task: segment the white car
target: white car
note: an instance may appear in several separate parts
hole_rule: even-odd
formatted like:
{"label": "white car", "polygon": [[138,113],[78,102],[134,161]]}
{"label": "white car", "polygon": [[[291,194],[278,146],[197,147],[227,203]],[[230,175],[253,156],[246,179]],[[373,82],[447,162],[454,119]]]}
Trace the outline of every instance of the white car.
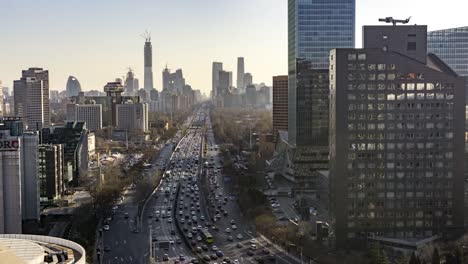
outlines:
{"label": "white car", "polygon": [[104,225],[103,229],[107,231],[110,229],[109,225]]}
{"label": "white car", "polygon": [[237,227],[236,225],[232,225],[231,227],[234,231],[235,229],[236,231]]}

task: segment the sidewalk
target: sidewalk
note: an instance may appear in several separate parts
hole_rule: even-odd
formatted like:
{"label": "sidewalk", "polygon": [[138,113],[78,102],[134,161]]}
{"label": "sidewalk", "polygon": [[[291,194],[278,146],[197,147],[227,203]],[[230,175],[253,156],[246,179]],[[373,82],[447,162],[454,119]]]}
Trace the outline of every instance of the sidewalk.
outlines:
{"label": "sidewalk", "polygon": [[[277,250],[285,254],[292,259],[298,263],[307,263],[307,260],[302,260],[295,256],[296,255],[291,254],[278,245],[274,243],[262,234],[261,233],[257,233],[262,239],[266,241],[271,245]],[[314,264],[316,264],[317,263],[313,261],[311,259],[309,263]]]}

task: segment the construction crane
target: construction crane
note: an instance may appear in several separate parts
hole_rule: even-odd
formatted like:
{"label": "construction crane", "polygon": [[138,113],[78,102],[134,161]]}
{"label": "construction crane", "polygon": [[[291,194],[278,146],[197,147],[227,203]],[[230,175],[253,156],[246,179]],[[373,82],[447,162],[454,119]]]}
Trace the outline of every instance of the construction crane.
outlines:
{"label": "construction crane", "polygon": [[151,42],[151,35],[150,31],[146,30],[145,31],[145,32],[140,35],[143,39],[145,39],[146,42]]}
{"label": "construction crane", "polygon": [[387,17],[385,18],[381,18],[380,17],[379,22],[391,23],[395,26],[398,23],[405,24],[409,23],[409,22],[411,18],[412,17],[406,18],[408,19],[402,20],[395,19],[392,17]]}

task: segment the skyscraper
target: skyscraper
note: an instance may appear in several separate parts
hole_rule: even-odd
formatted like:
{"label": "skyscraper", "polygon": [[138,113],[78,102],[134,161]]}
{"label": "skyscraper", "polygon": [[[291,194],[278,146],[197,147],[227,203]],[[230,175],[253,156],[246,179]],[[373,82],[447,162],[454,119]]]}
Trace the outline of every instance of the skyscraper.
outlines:
{"label": "skyscraper", "polygon": [[296,183],[294,192],[301,193],[312,191],[317,187],[313,175],[314,170],[328,169],[328,158],[329,146],[328,142],[329,92],[328,63],[329,51],[334,48],[354,48],[355,20],[355,0],[336,0],[330,1],[308,0],[288,0],[288,73],[289,77],[288,88],[288,143],[293,149],[294,178]]}
{"label": "skyscraper", "polygon": [[223,70],[223,64],[220,62],[213,62],[212,67],[212,97],[215,98],[216,98],[219,81],[219,72]]}
{"label": "skyscraper", "polygon": [[[307,60],[310,65],[311,69],[328,69],[329,60],[328,62],[329,51],[334,48],[353,48],[355,43],[355,0],[340,0],[328,1],[306,0],[288,0],[288,59],[289,77],[288,94],[289,106],[288,115],[288,137],[291,145],[295,145],[297,138],[297,131],[304,121],[298,118],[299,111],[296,106],[303,104],[301,100],[305,99],[297,95],[297,89],[302,89],[297,84],[297,76],[299,73],[296,68],[299,60]],[[328,95],[327,98],[315,98],[318,100],[328,100]],[[304,117],[308,118],[311,116],[303,112]],[[323,115],[328,115],[328,113],[323,113]]]}
{"label": "skyscraper", "polygon": [[465,79],[459,76],[434,54],[426,55],[426,26],[364,26],[364,49],[338,49],[330,51],[330,214],[338,248],[362,245],[369,241],[378,241],[385,244],[415,246],[421,240],[436,236],[463,232],[464,206],[464,162]]}
{"label": "skyscraper", "polygon": [[237,62],[237,88],[242,92],[244,91],[246,86],[244,83],[244,75],[245,71],[244,66],[244,58],[242,57],[238,57]]}
{"label": "skyscraper", "polygon": [[149,94],[151,89],[153,89],[153,81],[152,60],[152,50],[151,37],[149,33],[146,33],[145,36],[144,57],[144,90]]}
{"label": "skyscraper", "polygon": [[[446,29],[428,32],[428,45],[427,43],[428,52],[434,53],[446,63],[458,74],[467,78],[468,79],[468,27],[461,27],[457,28]],[[466,93],[466,102],[468,105],[468,93]],[[466,83],[468,92],[468,81]]]}
{"label": "skyscraper", "polygon": [[67,97],[76,96],[82,91],[81,88],[81,86],[77,78],[70,75],[67,81],[66,88]]}
{"label": "skyscraper", "polygon": [[[244,84],[243,82],[244,88],[245,88],[250,85],[253,84],[253,77],[251,73],[245,73],[244,76]],[[244,90],[245,92],[245,89]]]}
{"label": "skyscraper", "polygon": [[23,118],[29,130],[37,130],[50,125],[49,87],[49,78],[48,71],[41,68],[30,68],[27,70],[23,70],[21,80],[14,80],[14,107],[16,116]]}
{"label": "skyscraper", "polygon": [[278,130],[283,130],[287,131],[288,127],[288,78],[287,74],[282,76],[274,76],[273,79],[273,135],[276,143],[276,141]]}
{"label": "skyscraper", "polygon": [[136,85],[135,79],[135,75],[131,68],[129,70],[127,73],[127,74],[125,82],[125,93],[127,96],[131,96],[135,95],[136,91],[138,91],[138,88],[135,88],[135,83]]}

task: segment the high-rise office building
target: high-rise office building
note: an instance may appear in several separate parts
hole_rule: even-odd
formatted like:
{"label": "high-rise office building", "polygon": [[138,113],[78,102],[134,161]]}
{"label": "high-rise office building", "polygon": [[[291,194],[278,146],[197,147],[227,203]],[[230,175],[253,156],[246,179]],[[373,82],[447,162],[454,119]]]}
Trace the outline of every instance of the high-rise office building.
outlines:
{"label": "high-rise office building", "polygon": [[[428,45],[427,43],[428,52],[434,53],[446,63],[459,75],[468,78],[468,47],[468,27],[459,27],[428,32]],[[466,104],[468,104],[468,92],[466,94]],[[468,80],[466,83],[468,91]]]}
{"label": "high-rise office building", "polygon": [[0,162],[1,166],[0,173],[0,189],[2,193],[0,197],[0,233],[22,233],[22,221],[28,220],[37,221],[39,218],[39,206],[38,157],[38,146],[39,138],[37,132],[23,133],[22,122],[14,118],[4,119],[0,127],[0,135],[2,139],[0,146]]}
{"label": "high-rise office building", "polygon": [[244,90],[246,86],[244,83],[244,75],[245,71],[244,66],[244,58],[242,57],[238,57],[237,62],[237,88],[240,89],[241,92],[244,91]]}
{"label": "high-rise office building", "polygon": [[68,81],[67,79],[66,89],[67,97],[76,96],[82,91],[81,88],[81,86],[77,78],[73,76],[69,76]]}
{"label": "high-rise office building", "polygon": [[215,98],[217,97],[217,91],[219,83],[219,72],[223,70],[223,64],[219,62],[213,62],[212,69],[212,89],[211,94],[212,92],[212,97]]}
{"label": "high-rise office building", "polygon": [[288,90],[288,143],[293,149],[294,178],[296,183],[294,191],[300,194],[315,190],[317,185],[313,176],[313,171],[328,168],[328,118],[329,112],[328,63],[329,51],[334,48],[354,48],[355,20],[355,0],[318,1],[314,0],[289,0],[288,5],[288,73],[289,77]]}
{"label": "high-rise office building", "polygon": [[127,103],[120,104],[116,106],[117,124],[116,129],[124,131],[128,131],[129,133],[138,132],[148,132],[148,107],[146,103],[141,103],[125,102]]}
{"label": "high-rise office building", "polygon": [[434,54],[426,55],[427,26],[374,26],[364,27],[364,49],[338,49],[330,51],[330,213],[338,247],[347,247],[374,240],[395,245],[416,245],[417,241],[438,235],[447,235],[463,230],[464,200],[464,159],[465,79],[459,76]]}
{"label": "high-rise office building", "polygon": [[230,77],[230,72],[224,71],[219,71],[218,83],[217,92],[216,94],[220,97],[221,97],[228,93],[230,87],[229,83]]}
{"label": "high-rise office building", "polygon": [[58,199],[60,198],[64,190],[63,186],[64,170],[64,144],[45,144],[43,145],[39,145],[39,175],[40,195],[41,201],[48,201]]}
{"label": "high-rise office building", "polygon": [[[297,135],[297,131],[305,120],[298,119],[299,111],[296,106],[303,104],[303,98],[297,95],[299,89],[297,77],[299,73],[296,68],[299,60],[307,60],[310,64],[310,69],[328,69],[329,60],[328,62],[329,51],[334,48],[353,48],[355,43],[355,0],[341,0],[327,1],[305,0],[288,0],[288,53],[289,83],[288,87],[289,91],[288,98],[289,102],[288,119],[288,137],[291,145],[296,145]],[[305,112],[303,116],[310,117]],[[320,101],[324,98],[316,98]]]}
{"label": "high-rise office building", "polygon": [[139,88],[135,87],[136,82],[135,75],[132,69],[128,69],[130,70],[127,73],[127,74],[124,87],[125,89],[125,93],[127,96],[131,96],[135,95],[136,91],[138,91],[138,89]]}
{"label": "high-rise office building", "polygon": [[244,80],[243,84],[244,86],[244,90],[242,91],[245,91],[245,89],[248,85],[252,85],[253,83],[253,77],[251,73],[244,73]]}
{"label": "high-rise office building", "polygon": [[148,34],[145,39],[144,54],[144,89],[149,95],[150,90],[154,88],[153,83],[152,59],[152,49],[151,38]]}
{"label": "high-rise office building", "polygon": [[93,100],[88,100],[87,104],[71,104],[67,105],[67,120],[70,121],[81,122],[85,122],[88,130],[93,131],[102,129],[102,105],[97,103]]}
{"label": "high-rise office building", "polygon": [[273,118],[272,116],[273,123],[273,133],[275,141],[276,142],[277,135],[279,130],[287,131],[288,127],[288,78],[287,74],[282,76],[273,76]]}
{"label": "high-rise office building", "polygon": [[15,115],[22,118],[29,130],[37,130],[50,125],[49,85],[49,76],[48,71],[41,68],[30,68],[27,70],[23,70],[21,80],[14,80],[14,103]]}

